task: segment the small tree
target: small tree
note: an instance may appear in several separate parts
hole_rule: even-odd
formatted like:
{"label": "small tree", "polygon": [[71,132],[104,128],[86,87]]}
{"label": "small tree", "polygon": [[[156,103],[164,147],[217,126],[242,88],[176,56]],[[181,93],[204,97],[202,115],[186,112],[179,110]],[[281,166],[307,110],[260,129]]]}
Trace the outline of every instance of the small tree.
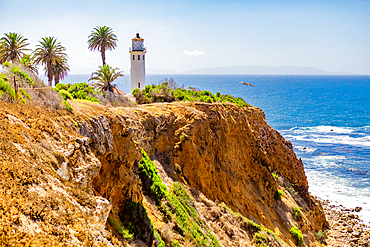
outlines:
{"label": "small tree", "polygon": [[93,77],[88,80],[92,81],[92,85],[96,88],[97,88],[101,91],[105,91],[112,92],[113,94],[114,88],[117,86],[112,82],[115,80],[119,77],[120,77],[124,76],[122,71],[117,71],[120,69],[116,68],[112,68],[111,66],[107,65],[102,65],[104,66],[99,66],[99,69],[95,72],[93,73]]}

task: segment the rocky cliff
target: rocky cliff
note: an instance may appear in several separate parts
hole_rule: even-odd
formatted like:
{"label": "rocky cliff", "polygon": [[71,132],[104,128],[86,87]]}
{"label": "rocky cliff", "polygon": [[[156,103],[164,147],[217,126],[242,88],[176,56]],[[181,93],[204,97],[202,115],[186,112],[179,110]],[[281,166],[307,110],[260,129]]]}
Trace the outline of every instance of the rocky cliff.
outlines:
{"label": "rocky cliff", "polygon": [[[50,112],[46,109],[4,103],[0,104],[0,163],[0,207],[1,223],[0,243],[12,246],[22,245],[121,246],[199,245],[202,241],[184,233],[175,213],[169,219],[163,211],[163,202],[154,199],[139,167],[144,149],[153,162],[161,180],[171,194],[174,189],[173,184],[180,184],[189,195],[187,205],[193,210],[193,217],[206,236],[215,236],[211,246],[286,246],[295,246],[297,241],[289,230],[296,225],[303,235],[303,246],[320,246],[313,234],[325,228],[326,222],[321,206],[309,193],[302,161],[297,158],[290,143],[266,123],[263,111],[255,107],[242,108],[230,103],[188,103],[155,104],[138,107],[109,108],[98,105],[71,101],[74,113],[63,111]],[[144,205],[139,214],[129,206],[133,203]]]}

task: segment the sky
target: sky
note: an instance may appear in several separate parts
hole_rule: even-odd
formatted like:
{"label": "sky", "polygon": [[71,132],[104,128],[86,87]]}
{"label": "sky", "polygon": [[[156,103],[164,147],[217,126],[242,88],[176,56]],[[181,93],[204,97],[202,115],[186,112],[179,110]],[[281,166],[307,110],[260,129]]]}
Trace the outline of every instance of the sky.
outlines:
{"label": "sky", "polygon": [[30,49],[34,49],[41,37],[55,36],[65,48],[69,58],[70,74],[89,74],[102,64],[100,53],[89,51],[87,41],[92,29],[97,26],[110,26],[118,38],[117,49],[106,53],[107,63],[113,67],[117,67],[125,73],[129,73],[130,61],[128,50],[137,31],[145,39],[144,44],[147,49],[146,68],[154,70],[172,70],[179,72],[209,67],[218,67],[248,65],[263,66],[290,66],[314,67],[331,72],[343,71],[358,74],[370,74],[370,0],[332,1],[325,0],[267,1],[230,0],[226,1],[217,0],[203,1],[190,0],[154,1],[144,0],[138,1],[110,0],[102,1],[90,0],[86,1],[66,0],[0,0],[0,36],[9,32],[17,32],[28,38]]}

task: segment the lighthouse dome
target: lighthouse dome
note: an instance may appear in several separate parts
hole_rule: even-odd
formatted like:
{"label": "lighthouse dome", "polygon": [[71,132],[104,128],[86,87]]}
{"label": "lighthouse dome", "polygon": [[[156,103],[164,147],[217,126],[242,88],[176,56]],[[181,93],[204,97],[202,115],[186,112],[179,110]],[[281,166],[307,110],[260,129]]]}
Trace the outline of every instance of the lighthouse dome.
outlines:
{"label": "lighthouse dome", "polygon": [[143,51],[144,49],[144,39],[139,36],[139,33],[136,33],[136,35],[132,40],[132,50],[135,51]]}

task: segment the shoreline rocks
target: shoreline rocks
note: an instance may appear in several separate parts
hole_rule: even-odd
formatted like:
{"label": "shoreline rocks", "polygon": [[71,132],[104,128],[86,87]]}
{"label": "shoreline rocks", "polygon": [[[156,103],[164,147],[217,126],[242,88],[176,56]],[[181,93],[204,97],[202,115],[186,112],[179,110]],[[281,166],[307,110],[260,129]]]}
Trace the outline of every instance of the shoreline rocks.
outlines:
{"label": "shoreline rocks", "polygon": [[370,225],[363,222],[356,213],[360,212],[362,209],[361,207],[351,208],[346,208],[341,205],[336,205],[332,204],[329,200],[324,200],[317,198],[321,202],[325,214],[329,223],[329,228],[327,232],[328,237],[326,240],[327,245],[333,247],[370,247]]}

